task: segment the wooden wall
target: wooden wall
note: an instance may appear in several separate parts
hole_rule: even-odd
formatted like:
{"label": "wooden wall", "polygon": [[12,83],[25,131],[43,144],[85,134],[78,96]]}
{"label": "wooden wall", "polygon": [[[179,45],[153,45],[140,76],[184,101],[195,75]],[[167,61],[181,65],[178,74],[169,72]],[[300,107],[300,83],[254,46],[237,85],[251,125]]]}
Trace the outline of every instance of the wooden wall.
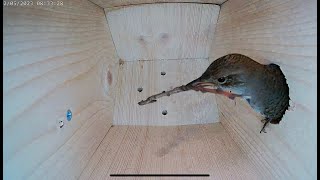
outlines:
{"label": "wooden wall", "polygon": [[228,53],[240,53],[249,56],[261,63],[275,63],[279,65],[286,76],[290,89],[292,111],[287,111],[280,125],[271,125],[266,129],[267,133],[258,134],[263,124],[246,102],[238,99],[236,104],[228,99],[221,96],[217,97],[218,106],[220,113],[220,120],[223,125],[242,149],[246,152],[248,156],[263,173],[268,174],[271,179],[316,179],[316,133],[317,129],[316,112],[316,71],[317,42],[316,23],[317,18],[316,11],[316,0],[305,1],[301,0],[284,1],[280,0],[259,1],[243,0],[230,0],[222,5],[217,25],[212,48],[211,61]]}
{"label": "wooden wall", "polygon": [[[64,0],[62,6],[12,6],[4,7],[3,41],[4,47],[3,73],[4,77],[4,153],[4,178],[9,180],[22,179],[76,179],[84,168],[112,124],[115,81],[117,77],[117,60],[114,47],[111,39],[103,9],[86,0]],[[70,122],[66,120],[66,112],[69,108],[73,111],[73,118]],[[64,121],[64,126],[60,129],[58,121]]]}
{"label": "wooden wall", "polygon": [[207,4],[169,3],[161,3],[159,4],[149,4],[123,8],[106,13],[110,28],[117,52],[120,58],[125,61],[150,60],[159,60],[166,59],[175,60],[187,58],[208,58],[211,43],[213,39],[215,26],[219,12],[219,6]]}
{"label": "wooden wall", "polygon": [[[107,18],[114,43],[118,54],[121,59],[119,74],[118,84],[114,117],[114,124],[129,125],[178,125],[212,123],[218,121],[218,116],[215,98],[213,94],[204,94],[193,91],[185,92],[168,97],[161,98],[157,103],[149,104],[145,106],[139,106],[137,103],[151,95],[159,93],[187,83],[199,77],[206,69],[209,65],[208,57],[211,43],[213,39],[215,26],[218,16],[220,6],[209,4],[171,3],[161,3],[159,4],[147,4],[129,7],[111,11],[106,10]],[[139,87],[143,88],[142,93],[137,91]],[[168,115],[162,115],[163,110],[167,111]],[[165,75],[160,74],[165,71]]]}
{"label": "wooden wall", "polygon": [[[126,62],[122,65],[120,65],[119,71],[118,90],[116,96],[116,100],[114,112],[114,124],[119,125],[176,125],[199,124],[218,122],[218,111],[215,96],[208,93],[204,94],[200,92],[192,91],[183,92],[167,97],[162,97],[155,103],[142,106],[138,105],[138,102],[147,98],[148,96],[162,92],[162,91],[172,89],[177,86],[184,84],[186,84],[192,80],[198,78],[206,69],[209,65],[208,59],[199,59],[189,60],[183,59],[181,60],[141,61]],[[143,88],[142,93],[137,90],[138,88]],[[166,115],[161,114],[163,111],[167,111]],[[165,72],[165,75],[161,75],[161,72]]]}
{"label": "wooden wall", "polygon": [[117,8],[115,9],[127,6],[136,5],[148,4],[159,3],[199,3],[214,4],[218,4],[218,5],[222,4],[228,0],[89,0],[92,2],[96,4],[101,7],[110,9]]}
{"label": "wooden wall", "polygon": [[[4,88],[4,129],[4,179],[76,179],[91,176],[92,167],[97,165],[95,160],[111,140],[105,137],[112,123],[115,96],[123,98],[118,91],[125,81],[123,69],[118,79],[118,60],[103,9],[86,0],[65,0],[61,6],[4,7],[4,34],[4,58],[3,62]],[[267,128],[267,134],[258,134],[262,125],[259,118],[244,101],[238,99],[236,103],[218,95],[217,99],[221,123],[242,150],[251,161],[260,172],[254,174],[264,174],[264,179],[312,179],[316,177],[316,42],[316,1],[294,0],[290,1],[274,0],[265,1],[230,0],[223,4],[216,28],[205,29],[213,39],[212,51],[205,57],[178,57],[175,62],[162,61],[171,69],[166,76],[159,76],[162,67],[155,71],[159,78],[171,77],[182,59],[186,58],[191,62],[201,59],[200,68],[215,59],[228,53],[241,53],[249,56],[262,63],[275,63],[280,65],[288,80],[293,109],[286,114],[280,125],[272,125]],[[139,70],[141,65],[153,68],[152,62],[123,62],[122,67],[142,74],[149,70]],[[105,5],[109,7],[127,5],[128,1],[105,1],[119,4]],[[73,111],[73,118],[69,123],[65,117],[67,108]],[[187,79],[178,79],[165,85],[171,87],[176,83],[185,82]],[[148,129],[139,130],[132,127],[132,132],[143,135]],[[131,140],[130,134],[126,135],[126,127],[119,134]],[[64,121],[64,126],[60,129],[58,121]],[[136,87],[132,86],[131,92],[136,94]],[[105,172],[93,172],[93,177]],[[118,134],[114,129],[110,135]],[[103,1],[91,0],[98,4]],[[171,36],[163,35],[162,40]],[[184,73],[189,68],[179,71]],[[103,159],[102,164],[109,161]],[[197,76],[194,71],[191,76]],[[113,151],[110,145],[107,149]],[[128,142],[126,147],[132,146]],[[217,15],[215,10],[212,16]],[[163,118],[158,110],[159,117]],[[118,172],[117,166],[113,169]],[[165,57],[168,61],[171,57]],[[146,93],[144,97],[151,95]],[[217,120],[213,118],[207,121]]]}

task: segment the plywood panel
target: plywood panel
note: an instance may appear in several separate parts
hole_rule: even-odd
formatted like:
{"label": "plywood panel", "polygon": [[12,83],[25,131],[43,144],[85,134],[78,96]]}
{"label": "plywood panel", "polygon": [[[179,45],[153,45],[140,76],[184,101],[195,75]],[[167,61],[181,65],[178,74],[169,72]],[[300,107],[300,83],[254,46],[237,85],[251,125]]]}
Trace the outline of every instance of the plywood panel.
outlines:
{"label": "plywood panel", "polygon": [[[81,172],[85,167],[91,158],[94,152],[96,151],[105,135],[109,129],[111,125],[110,117],[112,117],[112,112],[108,112],[108,107],[102,107],[92,114],[86,119],[82,119],[82,124],[66,142],[44,162],[27,178],[30,179],[77,179],[80,175]],[[105,120],[109,117],[109,121]],[[63,136],[62,132],[60,136]]]}
{"label": "plywood panel", "polygon": [[[103,9],[85,0],[78,0],[74,1],[63,1],[63,6],[8,6],[3,8],[4,12],[4,42],[3,70],[4,80],[4,124],[4,179],[19,179],[48,177],[48,179],[63,178],[72,179],[80,174],[82,170],[106,133],[112,122],[114,100],[113,95],[117,77],[117,60],[110,33],[107,28],[106,20]],[[73,118],[70,122],[65,119],[67,109],[72,109]],[[59,123],[62,119],[64,126],[59,129]],[[59,170],[55,172],[55,164]],[[71,171],[64,171],[66,167]],[[83,147],[83,143],[89,146]],[[98,127],[100,134],[96,131]]]}
{"label": "plywood panel", "polygon": [[168,59],[195,58],[208,58],[211,43],[213,38],[215,25],[219,11],[219,6],[206,4],[172,3],[166,3],[164,4],[152,4],[130,7],[122,8],[118,10],[107,12],[107,17],[112,35],[116,48],[118,54],[121,59],[125,61],[145,60]]}
{"label": "plywood panel", "polygon": [[111,8],[127,6],[134,5],[146,4],[159,3],[201,3],[216,4],[220,5],[221,4],[227,1],[228,0],[89,0],[92,2],[104,8]]}
{"label": "plywood panel", "polygon": [[103,178],[105,174],[109,169],[113,161],[115,155],[117,154],[118,150],[122,144],[122,140],[126,134],[128,127],[129,126],[115,126],[111,128],[110,128],[109,132],[106,135],[101,144],[92,157],[86,167],[81,174],[82,175],[78,178],[81,180],[88,180],[93,174],[97,177],[98,175],[98,178]]}
{"label": "plywood panel", "polygon": [[[173,125],[196,124],[200,124],[216,122],[218,121],[218,113],[215,99],[215,95],[210,93],[204,94],[200,92],[192,91],[183,92],[167,97],[160,98],[157,102],[142,106],[138,105],[139,101],[143,100],[152,95],[164,91],[172,89],[178,86],[184,85],[201,76],[209,65],[207,59],[195,59],[193,60],[176,60],[172,61],[168,60],[156,61],[148,61],[124,62],[120,67],[119,71],[118,88],[114,113],[114,124],[121,125]],[[162,110],[167,110],[167,115],[162,115]],[[143,88],[143,92],[138,92],[138,88]],[[165,72],[165,75],[161,75],[161,72]]]}
{"label": "plywood panel", "polygon": [[245,100],[236,100],[236,103],[228,101],[223,97],[217,97],[217,101],[221,110],[220,119],[223,125],[227,129],[231,136],[247,154],[250,159],[252,160],[256,167],[259,167],[267,177],[274,179],[286,179],[289,177],[311,177],[306,172],[303,166],[300,162],[301,160],[297,155],[294,149],[289,148],[291,142],[287,142],[283,137],[283,133],[278,126],[271,126],[266,128],[267,134],[260,134],[259,132],[262,126],[260,116],[255,113],[246,102]]}
{"label": "plywood panel", "polygon": [[[219,123],[207,125],[194,125],[170,127],[123,126],[113,126],[102,143],[108,146],[101,146],[102,150],[98,150],[96,155],[101,158],[96,158],[96,162],[91,163],[96,164],[94,169],[90,173],[89,179],[112,179],[109,174],[124,174],[135,173],[139,174],[158,173],[164,173],[210,174],[209,179],[259,179],[263,178],[255,167],[246,158],[243,153]],[[188,179],[185,177],[176,177],[172,179]]]}
{"label": "plywood panel", "polygon": [[229,53],[240,53],[248,56],[261,63],[267,64],[272,62],[278,64],[281,68],[285,75],[290,89],[290,94],[292,110],[287,112],[279,125],[271,125],[267,130],[268,134],[258,134],[262,125],[259,119],[245,103],[237,103],[235,107],[233,102],[221,97],[217,97],[221,120],[222,123],[235,140],[247,153],[260,169],[265,169],[270,178],[287,179],[315,179],[316,175],[316,123],[316,91],[317,87],[316,78],[316,60],[317,54],[316,50],[317,46],[316,38],[317,34],[316,29],[316,0],[306,1],[299,0],[289,1],[282,1],[278,0],[266,1],[252,1],[242,0],[240,1],[228,1],[222,5],[219,18],[217,25],[210,57],[210,62],[219,57]]}

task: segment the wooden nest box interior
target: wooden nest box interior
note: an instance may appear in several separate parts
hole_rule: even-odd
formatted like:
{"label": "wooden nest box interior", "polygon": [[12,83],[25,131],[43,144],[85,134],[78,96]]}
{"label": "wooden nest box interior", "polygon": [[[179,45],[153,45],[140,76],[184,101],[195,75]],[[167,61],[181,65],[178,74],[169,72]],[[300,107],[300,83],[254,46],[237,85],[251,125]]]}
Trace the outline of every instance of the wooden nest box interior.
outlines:
{"label": "wooden nest box interior", "polygon": [[[4,57],[3,64],[4,118],[3,122],[4,138],[3,154],[4,179],[9,180],[53,180],[122,179],[126,177],[114,177],[113,174],[178,174],[210,175],[195,177],[144,177],[144,179],[216,179],[226,180],[315,179],[317,173],[316,156],[316,112],[316,82],[317,32],[316,0],[254,0],[71,0],[13,2],[4,0],[3,15]],[[138,102],[152,95],[187,83],[199,77],[215,59],[231,53],[239,53],[247,56],[262,64],[274,63],[280,66],[287,79],[290,90],[290,106],[279,125],[270,124],[266,129],[267,133],[259,133],[263,124],[260,117],[244,99],[237,98],[233,101],[224,96],[194,91],[188,91],[159,99],[156,103],[140,106]],[[141,179],[137,176],[125,179]]]}

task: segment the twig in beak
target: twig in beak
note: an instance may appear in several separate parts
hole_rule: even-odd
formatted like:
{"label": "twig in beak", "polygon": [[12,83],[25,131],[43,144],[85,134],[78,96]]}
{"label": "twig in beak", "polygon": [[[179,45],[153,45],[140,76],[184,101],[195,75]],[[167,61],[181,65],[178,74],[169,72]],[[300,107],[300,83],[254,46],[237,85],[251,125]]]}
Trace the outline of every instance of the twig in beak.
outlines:
{"label": "twig in beak", "polygon": [[188,86],[182,85],[184,86],[177,87],[171,90],[167,91],[163,91],[162,93],[156,94],[147,98],[146,100],[143,100],[137,103],[140,105],[144,105],[150,103],[156,102],[158,98],[165,96],[170,96],[170,95],[185,91],[191,90],[192,88],[192,86]]}
{"label": "twig in beak", "polygon": [[227,93],[219,89],[214,89],[204,88],[209,86],[214,87],[216,86],[212,83],[204,82],[191,82],[193,83],[188,83],[190,84],[180,86],[168,91],[163,91],[162,93],[156,94],[147,98],[146,100],[143,100],[137,103],[140,105],[143,105],[151,103],[156,102],[158,98],[160,98],[164,96],[170,96],[170,95],[185,91],[192,90],[206,92],[208,92],[216,94],[221,94],[230,98],[230,99],[234,99],[236,97],[240,97],[240,95],[230,94],[232,93]]}

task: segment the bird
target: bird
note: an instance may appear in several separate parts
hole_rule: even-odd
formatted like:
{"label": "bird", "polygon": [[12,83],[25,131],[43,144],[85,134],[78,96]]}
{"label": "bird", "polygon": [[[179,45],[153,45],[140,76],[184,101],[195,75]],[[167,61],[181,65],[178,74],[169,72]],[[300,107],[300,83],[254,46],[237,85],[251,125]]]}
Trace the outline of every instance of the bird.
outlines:
{"label": "bird", "polygon": [[[228,54],[219,58],[212,62],[203,74],[198,78],[192,81],[185,86],[182,86],[186,89],[192,89],[204,92],[211,92],[224,95],[231,99],[238,97],[245,99],[251,107],[254,110],[262,115],[261,123],[262,121],[264,123],[260,132],[266,132],[265,128],[269,123],[274,124],[279,124],[289,106],[290,97],[289,96],[289,87],[285,77],[279,65],[273,63],[267,64],[261,64],[247,56],[240,54],[234,53],[232,54]],[[214,87],[216,89],[205,88],[208,86]]]}

